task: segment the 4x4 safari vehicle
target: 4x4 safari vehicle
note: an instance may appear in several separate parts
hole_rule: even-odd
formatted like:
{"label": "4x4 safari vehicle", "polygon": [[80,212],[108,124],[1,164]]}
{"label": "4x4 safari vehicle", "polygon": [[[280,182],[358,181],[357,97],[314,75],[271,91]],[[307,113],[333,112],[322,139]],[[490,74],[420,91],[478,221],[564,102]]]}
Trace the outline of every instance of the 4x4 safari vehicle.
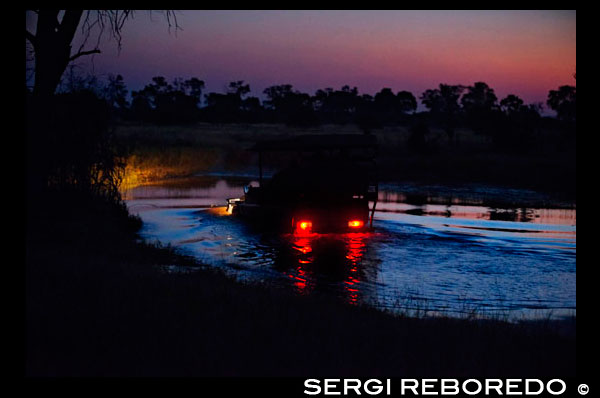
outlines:
{"label": "4x4 safari vehicle", "polygon": [[[303,135],[285,139],[258,142],[250,150],[258,152],[259,166],[259,187],[246,186],[244,198],[228,199],[228,210],[247,219],[263,228],[273,228],[283,232],[306,233],[357,232],[372,228],[373,217],[377,201],[378,189],[375,159],[377,147],[376,137],[372,135],[344,134],[333,134],[329,135]],[[263,180],[263,162],[265,155],[278,152],[288,165],[267,180]]]}

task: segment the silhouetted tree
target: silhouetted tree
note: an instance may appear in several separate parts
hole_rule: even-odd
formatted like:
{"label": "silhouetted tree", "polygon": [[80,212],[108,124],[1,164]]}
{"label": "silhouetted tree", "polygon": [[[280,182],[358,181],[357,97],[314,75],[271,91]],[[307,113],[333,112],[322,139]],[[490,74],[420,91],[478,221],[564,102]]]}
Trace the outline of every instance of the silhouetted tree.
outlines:
{"label": "silhouetted tree", "polygon": [[241,102],[238,96],[227,93],[216,93],[212,92],[205,95],[206,107],[202,110],[204,119],[210,122],[217,122],[221,123],[238,121],[238,115],[241,104]]}
{"label": "silhouetted tree", "polygon": [[288,84],[278,85],[267,87],[263,92],[268,98],[264,103],[267,108],[283,112],[289,112],[294,110],[294,108],[307,107],[311,105],[310,96],[293,89],[293,85]]}
{"label": "silhouetted tree", "polygon": [[460,85],[452,85],[440,84],[438,89],[427,89],[421,96],[421,101],[430,111],[432,117],[443,125],[444,129],[448,136],[450,142],[454,142],[454,132],[458,123],[458,119],[461,109],[459,103],[459,99],[466,87]]}
{"label": "silhouetted tree", "polygon": [[263,92],[268,99],[263,102],[264,107],[275,114],[275,120],[293,125],[308,125],[316,123],[316,119],[312,104],[311,97],[307,94],[294,90],[292,85],[286,84],[267,87]]}
{"label": "silhouetted tree", "polygon": [[57,93],[76,93],[86,91],[92,92],[97,98],[106,100],[113,116],[122,116],[128,109],[128,105],[127,97],[128,91],[126,87],[122,75],[117,75],[109,74],[106,80],[101,79],[94,75],[81,73],[76,65],[72,64],[68,66],[66,73],[63,76],[57,90]]}
{"label": "silhouetted tree", "polygon": [[503,112],[508,116],[512,115],[517,114],[522,111],[523,107],[525,106],[523,100],[517,96],[513,94],[509,94],[509,95],[500,101],[500,107]]}
{"label": "silhouetted tree", "polygon": [[429,109],[432,114],[456,114],[460,111],[459,99],[463,92],[465,87],[461,85],[452,85],[440,84],[438,89],[427,89],[421,96],[421,102]]}
{"label": "silhouetted tree", "polygon": [[493,127],[488,127],[492,133],[492,141],[497,149],[512,152],[526,152],[533,148],[535,137],[538,132],[541,119],[542,105],[537,103],[525,105],[523,100],[514,94],[510,94],[501,100],[499,105],[502,113],[500,118],[497,112],[489,115],[488,124]]}
{"label": "silhouetted tree", "polygon": [[135,102],[135,108],[132,103],[132,114],[143,117],[150,115],[150,120],[162,124],[170,124],[188,123],[197,120],[198,116],[198,107],[202,90],[204,86],[204,82],[196,78],[185,80],[178,78],[174,79],[172,83],[168,83],[166,79],[162,76],[152,77],[152,83],[147,85],[141,90],[136,92],[132,92],[132,96]]}
{"label": "silhouetted tree", "polygon": [[[26,29],[26,39],[32,44],[35,61],[35,79],[33,93],[36,97],[49,97],[55,92],[62,75],[69,63],[83,56],[100,53],[101,52],[97,45],[90,49],[84,49],[94,29],[98,29],[97,35],[101,36],[107,28],[120,47],[122,29],[126,21],[133,16],[133,10],[60,10],[40,9],[38,10],[31,10],[37,17],[35,33]],[[83,43],[74,53],[72,50],[72,42],[79,26],[84,38]],[[178,27],[175,14],[171,11],[166,11],[165,15],[170,27],[172,22]]]}
{"label": "silhouetted tree", "polygon": [[483,82],[477,82],[472,86],[466,87],[466,93],[462,96],[461,101],[462,106],[465,112],[469,113],[476,112],[487,112],[497,108],[497,98],[493,89]]}
{"label": "silhouetted tree", "polygon": [[251,91],[249,84],[244,84],[244,81],[232,81],[226,88],[226,93],[210,93],[205,96],[207,106],[202,110],[203,120],[222,123],[241,122],[252,122],[259,121],[262,116],[262,111],[259,99],[255,97],[251,97],[245,98]]}
{"label": "silhouetted tree", "polygon": [[414,113],[417,108],[417,101],[415,97],[411,92],[407,91],[399,91],[396,96],[397,96],[399,111],[404,114],[409,112]]}
{"label": "silhouetted tree", "polygon": [[461,98],[462,109],[466,117],[467,123],[476,131],[483,134],[490,134],[494,131],[497,131],[497,125],[493,125],[496,118],[493,113],[499,110],[497,99],[493,89],[483,82],[477,82],[472,86],[466,87],[466,91]]}
{"label": "silhouetted tree", "polygon": [[556,112],[559,119],[564,121],[571,122],[576,121],[576,87],[565,85],[559,87],[558,90],[550,90],[547,101],[548,106]]}
{"label": "silhouetted tree", "polygon": [[196,105],[201,105],[201,100],[202,92],[205,88],[205,84],[203,80],[199,80],[197,77],[193,77],[183,83],[186,91],[186,94],[190,96],[196,100]]}
{"label": "silhouetted tree", "polygon": [[260,102],[259,98],[255,97],[248,97],[243,99],[241,105],[241,109],[243,117],[243,121],[249,123],[257,123],[263,121],[264,115],[264,110]]}
{"label": "silhouetted tree", "polygon": [[[71,132],[77,130],[81,133],[83,129],[76,128],[67,120],[56,117],[60,111],[59,107],[73,107],[73,120],[80,120],[83,126],[95,129],[95,127],[76,117],[75,112],[81,112],[82,116],[86,114],[85,110],[75,101],[60,102],[53,96],[68,65],[83,56],[100,53],[98,44],[103,33],[107,30],[120,46],[122,29],[125,23],[134,13],[130,10],[64,10],[40,9],[27,11],[28,15],[35,19],[35,31],[26,29],[26,41],[33,54],[34,81],[32,93],[27,106],[28,182],[28,190],[33,196],[47,188],[55,180],[60,170],[49,166],[53,163],[60,145],[71,149],[67,153],[74,166],[77,161],[75,154],[81,152],[77,145],[78,141],[69,142],[65,141]],[[77,183],[79,187],[89,186],[88,182],[93,182],[93,174],[85,176],[86,180],[81,180],[82,176],[69,180]],[[82,44],[73,51],[72,43],[77,31],[82,35]],[[104,141],[108,133],[105,128],[105,134],[89,134],[97,139],[98,146]],[[177,29],[176,15],[167,10],[166,15],[169,26],[173,20]],[[97,32],[96,46],[86,48],[90,38]],[[109,165],[110,150],[106,149],[104,163]],[[94,101],[82,100],[81,104],[94,105]],[[114,175],[105,170],[103,175],[110,176]],[[106,126],[98,122],[96,126]]]}
{"label": "silhouetted tree", "polygon": [[331,87],[324,90],[318,90],[312,98],[314,108],[319,114],[322,121],[345,124],[353,120],[360,102],[360,98],[356,87],[351,88],[347,84],[339,90],[333,90]]}
{"label": "silhouetted tree", "polygon": [[395,96],[390,88],[384,88],[374,95],[374,109],[381,123],[397,123],[401,121],[404,116],[409,112],[414,112],[417,106],[416,99],[409,91],[400,91]]}
{"label": "silhouetted tree", "polygon": [[150,103],[150,99],[144,93],[137,91],[131,91],[132,98],[129,115],[131,119],[143,121],[152,121],[152,107]]}
{"label": "silhouetted tree", "polygon": [[104,93],[105,98],[109,104],[117,113],[122,114],[128,107],[127,97],[128,91],[124,82],[123,78],[120,74],[115,76],[116,75],[108,74],[108,83],[105,88]]}
{"label": "silhouetted tree", "polygon": [[359,97],[357,110],[355,118],[355,123],[362,129],[365,134],[370,134],[373,129],[379,128],[383,127],[376,113],[375,108],[374,100],[373,96],[368,94],[364,94]]}
{"label": "silhouetted tree", "polygon": [[505,115],[512,120],[521,122],[527,119],[528,121],[540,119],[543,109],[543,105],[539,103],[525,105],[523,100],[514,94],[510,94],[500,101],[500,108]]}
{"label": "silhouetted tree", "polygon": [[231,94],[236,96],[241,99],[250,92],[250,88],[249,84],[244,84],[244,83],[243,79],[242,81],[238,81],[230,82],[229,86],[228,87],[228,94]]}
{"label": "silhouetted tree", "polygon": [[72,64],[67,69],[57,88],[57,92],[62,93],[73,93],[87,90],[95,92],[99,97],[103,89],[101,84],[97,77],[91,74],[83,74],[76,65]]}
{"label": "silhouetted tree", "polygon": [[535,115],[536,118],[540,118],[544,108],[543,104],[540,102],[537,103],[527,104],[528,111],[530,114]]}
{"label": "silhouetted tree", "polygon": [[397,97],[395,96],[390,88],[384,88],[374,95],[374,103],[377,110],[381,113],[387,116],[393,114],[397,109]]}

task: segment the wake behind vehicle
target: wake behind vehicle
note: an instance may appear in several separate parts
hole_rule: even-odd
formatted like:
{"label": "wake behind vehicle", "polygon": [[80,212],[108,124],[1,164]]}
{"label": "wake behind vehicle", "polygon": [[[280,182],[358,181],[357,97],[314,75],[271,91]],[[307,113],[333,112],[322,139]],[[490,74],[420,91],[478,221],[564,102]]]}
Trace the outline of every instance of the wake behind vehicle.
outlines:
{"label": "wake behind vehicle", "polygon": [[[258,152],[259,166],[259,187],[246,186],[244,198],[228,199],[228,211],[247,219],[255,225],[263,228],[300,234],[339,232],[362,232],[372,228],[373,217],[377,200],[378,188],[375,163],[376,147],[376,137],[371,135],[345,134],[332,134],[328,135],[303,135],[285,139],[258,142],[251,150]],[[287,164],[269,180],[263,180],[263,163],[265,156],[275,154]]]}

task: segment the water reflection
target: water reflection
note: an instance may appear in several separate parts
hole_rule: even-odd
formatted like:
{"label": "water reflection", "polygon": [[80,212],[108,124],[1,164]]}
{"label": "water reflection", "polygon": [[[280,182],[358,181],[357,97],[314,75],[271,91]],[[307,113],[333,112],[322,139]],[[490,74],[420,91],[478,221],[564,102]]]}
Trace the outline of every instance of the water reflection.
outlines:
{"label": "water reflection", "polygon": [[311,243],[311,239],[308,237],[295,237],[292,243],[292,248],[297,251],[297,261],[295,273],[288,274],[290,278],[294,279],[294,283],[299,293],[308,293],[308,287],[313,285],[312,281],[313,277],[311,272],[307,269],[307,264],[310,264],[314,262]]}
{"label": "water reflection", "polygon": [[[290,250],[281,247],[278,254],[280,267],[285,269],[286,274],[292,281],[298,292],[305,294],[317,290],[327,289],[332,283],[342,285],[345,301],[356,305],[359,301],[360,283],[364,277],[362,259],[367,247],[367,241],[371,234],[367,233],[323,234],[313,234],[307,235],[295,233],[284,236]],[[372,273],[376,273],[376,269],[372,269]]]}
{"label": "water reflection", "polygon": [[266,282],[288,287],[301,294],[333,294],[350,303],[371,305],[392,310],[418,302],[418,307],[441,313],[460,313],[464,308],[474,306],[483,311],[505,310],[534,317],[531,308],[557,316],[576,309],[576,209],[511,208],[491,207],[453,199],[443,204],[431,203],[431,198],[411,198],[409,203],[401,201],[403,193],[381,191],[374,224],[376,232],[340,234],[293,234],[272,236],[256,232],[238,218],[228,214],[224,205],[227,197],[239,197],[252,178],[195,177],[161,184],[141,186],[127,191],[127,206],[144,220],[143,237],[177,247],[243,280]]}
{"label": "water reflection", "polygon": [[531,208],[494,208],[485,206],[463,205],[456,204],[454,205],[422,204],[418,205],[401,202],[383,202],[378,203],[377,210],[380,212],[406,214],[418,216],[432,216],[450,218],[456,218],[472,220],[509,221],[523,223],[529,223],[559,225],[576,225],[576,213],[575,209],[553,209]]}
{"label": "water reflection", "polygon": [[361,264],[361,259],[366,249],[366,242],[367,234],[363,233],[352,233],[348,235],[348,253],[346,257],[350,262],[349,267],[349,275],[348,275],[345,288],[348,293],[349,302],[355,305],[358,301],[358,297],[360,280],[359,270],[358,268]]}
{"label": "water reflection", "polygon": [[232,177],[225,179],[219,176],[194,176],[192,177],[169,179],[152,183],[148,183],[127,188],[122,190],[122,195],[125,200],[162,199],[192,199],[199,200],[206,199],[203,204],[222,206],[227,198],[238,197],[243,195],[243,187],[247,185],[257,185],[259,182],[247,177]]}

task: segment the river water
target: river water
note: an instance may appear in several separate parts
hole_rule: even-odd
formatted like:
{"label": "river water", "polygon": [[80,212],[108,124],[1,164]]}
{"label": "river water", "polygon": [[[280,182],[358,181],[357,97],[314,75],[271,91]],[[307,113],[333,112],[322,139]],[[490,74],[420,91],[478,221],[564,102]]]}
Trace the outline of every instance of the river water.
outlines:
{"label": "river water", "polygon": [[[381,184],[373,231],[368,233],[328,234],[305,237],[261,234],[225,211],[226,198],[243,196],[243,187],[248,184],[257,185],[253,177],[213,175],[169,180],[158,184],[135,187],[124,192],[124,197],[131,212],[140,216],[144,224],[141,234],[146,240],[168,244],[241,280],[271,284],[303,294],[318,294],[352,303],[412,314],[427,315],[441,314],[460,317],[487,316],[512,320],[548,317],[555,318],[576,315],[576,210],[572,208],[537,208],[531,192],[493,188],[472,188],[465,190],[434,188],[435,194],[408,184]],[[508,198],[521,201],[528,206],[500,205]],[[170,272],[190,271],[175,266],[166,268]]]}

